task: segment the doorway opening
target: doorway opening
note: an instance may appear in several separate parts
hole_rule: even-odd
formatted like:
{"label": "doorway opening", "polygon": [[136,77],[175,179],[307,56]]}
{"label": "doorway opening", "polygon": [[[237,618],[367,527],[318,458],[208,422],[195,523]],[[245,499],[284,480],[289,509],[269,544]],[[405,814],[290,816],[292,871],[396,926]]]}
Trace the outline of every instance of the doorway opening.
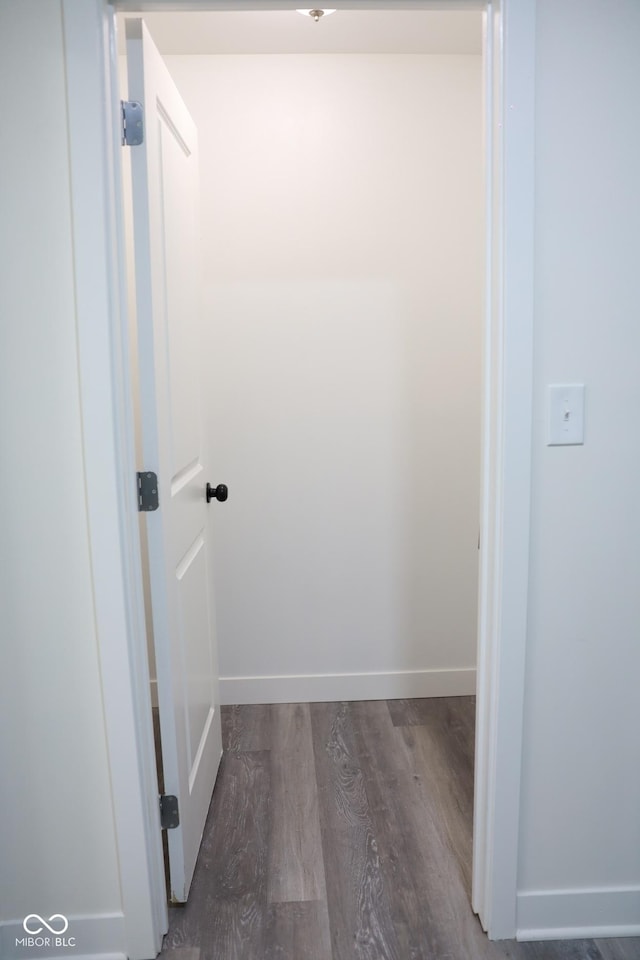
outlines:
{"label": "doorway opening", "polygon": [[229,505],[215,517],[215,600],[220,648],[222,703],[234,704],[471,696],[475,691],[484,259],[484,207],[482,13],[478,11],[340,13],[333,34],[288,12],[152,15],[146,19],[199,131],[204,338],[205,441],[233,491]]}
{"label": "doorway opening", "polygon": [[[477,754],[474,805],[473,904],[491,938],[512,937],[516,931],[517,881],[530,522],[532,392],[535,30],[535,0],[492,0],[486,6],[486,108],[488,252],[483,440]],[[139,549],[138,505],[131,479],[135,466],[125,304],[124,239],[120,201],[121,131],[114,6],[102,0],[91,7],[68,2],[65,6],[65,39],[73,197],[74,244],[80,288],[77,316],[83,384],[99,384],[101,389],[82,392],[87,482],[103,492],[99,511],[90,500],[91,554],[97,569],[106,570],[96,608],[108,746],[113,778],[113,798],[129,954],[140,957],[151,956],[166,922],[166,908],[160,895],[161,855],[157,800],[152,779],[153,749],[148,665],[144,656]],[[348,0],[343,8],[379,8],[377,0]],[[201,0],[200,9],[221,10],[230,5],[224,0]],[[113,643],[113,608],[127,623]],[[92,441],[109,428],[113,450]],[[265,0],[243,0],[242,9],[271,7]],[[136,12],[136,0],[117,0],[116,8]],[[103,522],[106,501],[119,522]],[[145,0],[145,9],[163,9],[163,0]],[[407,0],[407,6],[431,8],[429,0]],[[105,471],[114,478],[115,490],[105,487]],[[173,7],[188,10],[191,0],[183,0]],[[292,0],[282,0],[281,8],[294,9]]]}

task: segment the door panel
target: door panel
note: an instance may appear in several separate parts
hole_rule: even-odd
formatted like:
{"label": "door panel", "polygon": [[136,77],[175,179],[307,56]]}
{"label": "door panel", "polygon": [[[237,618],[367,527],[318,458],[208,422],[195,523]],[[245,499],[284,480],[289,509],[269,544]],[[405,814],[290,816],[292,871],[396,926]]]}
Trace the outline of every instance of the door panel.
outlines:
{"label": "door panel", "polygon": [[126,21],[129,98],[143,102],[145,117],[144,144],[131,150],[140,387],[144,467],[157,472],[160,509],[147,515],[152,606],[165,789],[179,798],[180,826],[168,831],[171,899],[182,902],[187,898],[221,754],[221,741],[216,648],[213,630],[211,565],[209,561],[209,533],[200,373],[201,349],[197,131],[141,19]]}

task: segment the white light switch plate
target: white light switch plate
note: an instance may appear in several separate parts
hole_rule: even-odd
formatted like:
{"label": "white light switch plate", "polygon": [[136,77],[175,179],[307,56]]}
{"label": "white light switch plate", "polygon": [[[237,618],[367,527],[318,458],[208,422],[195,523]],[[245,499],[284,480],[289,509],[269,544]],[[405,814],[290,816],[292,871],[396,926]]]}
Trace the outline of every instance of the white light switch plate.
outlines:
{"label": "white light switch plate", "polygon": [[549,385],[549,432],[547,445],[578,445],[584,443],[584,399],[585,389],[584,384]]}

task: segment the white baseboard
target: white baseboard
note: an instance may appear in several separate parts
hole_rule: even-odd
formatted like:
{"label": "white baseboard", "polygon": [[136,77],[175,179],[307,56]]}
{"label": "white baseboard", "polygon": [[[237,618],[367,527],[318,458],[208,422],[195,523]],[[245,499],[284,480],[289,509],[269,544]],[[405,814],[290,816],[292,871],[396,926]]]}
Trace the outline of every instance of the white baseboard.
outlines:
{"label": "white baseboard", "polygon": [[[23,929],[23,920],[3,921],[0,925],[0,957],[5,960],[57,960],[64,957],[76,960],[127,960],[125,945],[125,927],[123,914],[67,916],[69,926],[62,937],[58,937],[58,941],[65,940],[67,945],[55,941],[57,936],[43,927],[41,933],[34,937],[36,943],[26,944],[21,941],[31,935]],[[39,938],[49,942],[40,943]]]}
{"label": "white baseboard", "polygon": [[517,940],[577,939],[586,938],[640,936],[640,887],[538,891],[520,892],[517,898]]}
{"label": "white baseboard", "polygon": [[390,672],[265,676],[220,677],[220,695],[222,704],[293,703],[298,702],[328,702],[351,700],[397,699],[470,695],[475,693],[476,681],[476,672],[474,668],[459,669],[403,671]]}

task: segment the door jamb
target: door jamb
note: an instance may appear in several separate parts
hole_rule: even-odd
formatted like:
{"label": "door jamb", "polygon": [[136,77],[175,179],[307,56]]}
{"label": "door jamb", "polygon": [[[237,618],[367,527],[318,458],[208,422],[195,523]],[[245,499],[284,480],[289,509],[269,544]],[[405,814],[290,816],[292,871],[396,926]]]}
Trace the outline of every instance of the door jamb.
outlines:
{"label": "door jamb", "polygon": [[[124,251],[119,164],[117,70],[113,3],[108,0],[62,0],[66,53],[81,393],[95,607],[125,924],[126,954],[133,960],[155,956],[167,927],[142,591],[129,366]],[[393,9],[486,8],[488,46],[487,121],[488,244],[479,599],[476,767],[474,834],[473,906],[492,940],[515,936],[530,521],[533,336],[535,0],[435,0],[400,0]],[[119,9],[294,9],[298,0],[226,0],[116,0]],[[342,9],[385,9],[391,0],[345,0]]]}
{"label": "door jamb", "polygon": [[533,399],[535,64],[536,0],[494,0],[488,4],[485,22],[485,101],[487,234],[482,466],[481,473],[481,545],[479,587],[477,703],[472,904],[491,940],[511,938],[517,934],[517,891],[528,603]]}
{"label": "door jamb", "polygon": [[71,204],[81,411],[94,608],[123,913],[123,959],[144,960],[158,955],[168,924],[146,640],[138,516],[126,288],[122,192],[120,172],[120,114],[117,87],[114,10],[105,0],[62,0],[70,163]]}

